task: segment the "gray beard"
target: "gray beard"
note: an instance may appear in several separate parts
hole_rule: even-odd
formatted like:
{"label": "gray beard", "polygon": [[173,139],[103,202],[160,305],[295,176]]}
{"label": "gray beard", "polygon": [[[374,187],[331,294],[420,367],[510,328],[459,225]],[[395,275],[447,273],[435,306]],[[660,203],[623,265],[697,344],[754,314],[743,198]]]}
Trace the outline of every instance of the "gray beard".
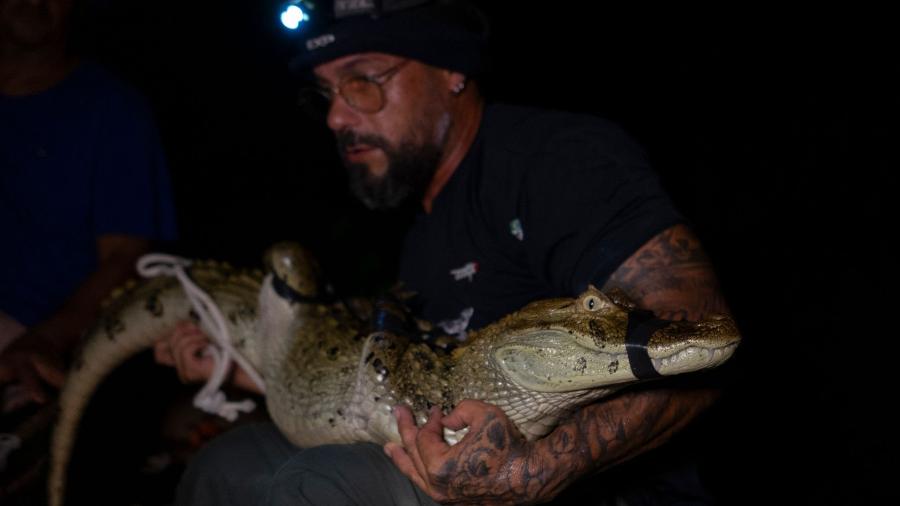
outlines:
{"label": "gray beard", "polygon": [[441,155],[440,147],[430,144],[415,146],[408,143],[402,144],[396,149],[392,149],[381,137],[357,136],[349,134],[338,134],[337,144],[342,155],[344,146],[362,143],[377,147],[383,150],[388,162],[387,170],[382,177],[371,177],[365,164],[351,163],[341,157],[348,172],[350,191],[369,209],[387,209],[397,207],[410,198],[420,199],[424,194],[436,171]]}

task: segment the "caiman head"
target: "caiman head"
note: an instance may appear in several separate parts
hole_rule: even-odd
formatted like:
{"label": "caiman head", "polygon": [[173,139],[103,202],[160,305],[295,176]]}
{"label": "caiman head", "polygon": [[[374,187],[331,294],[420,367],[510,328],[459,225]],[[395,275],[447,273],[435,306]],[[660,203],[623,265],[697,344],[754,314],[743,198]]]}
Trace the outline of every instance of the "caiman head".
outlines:
{"label": "caiman head", "polygon": [[547,299],[533,303],[476,333],[472,338],[490,342],[489,351],[494,364],[510,382],[528,390],[549,393],[569,392],[632,383],[641,380],[674,375],[718,366],[732,355],[741,339],[734,321],[726,315],[711,316],[698,322],[658,320],[651,313],[639,310],[620,293],[604,294],[592,286],[577,298]]}
{"label": "caiman head", "polygon": [[317,261],[310,252],[296,243],[288,242],[280,242],[270,247],[263,256],[263,261],[268,272],[263,281],[258,300],[259,328],[259,347],[263,363],[270,366],[288,353],[294,338],[294,328],[321,310],[323,288],[321,270]]}
{"label": "caiman head", "polygon": [[323,276],[321,269],[313,254],[295,242],[281,242],[273,245],[264,254],[263,261],[267,270],[273,277],[273,288],[281,297],[289,301],[294,300],[299,302],[312,301],[321,295],[322,280]]}

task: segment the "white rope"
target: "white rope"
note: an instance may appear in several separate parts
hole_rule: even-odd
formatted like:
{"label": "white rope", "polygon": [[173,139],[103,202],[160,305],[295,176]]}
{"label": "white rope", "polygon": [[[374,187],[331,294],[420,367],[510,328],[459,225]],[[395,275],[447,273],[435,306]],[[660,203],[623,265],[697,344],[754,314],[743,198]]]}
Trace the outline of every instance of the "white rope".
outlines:
{"label": "white rope", "polygon": [[228,328],[221,312],[213,300],[189,278],[185,270],[190,264],[189,260],[175,256],[160,254],[146,254],[139,259],[137,265],[138,272],[145,277],[154,277],[162,275],[173,276],[178,279],[200,320],[201,327],[205,333],[213,338],[213,342],[204,350],[214,359],[214,371],[204,386],[195,396],[193,402],[194,406],[204,411],[218,415],[230,421],[234,421],[240,412],[250,412],[255,408],[255,404],[250,398],[239,402],[228,402],[220,388],[229,372],[232,358],[244,370],[261,391],[265,393],[265,384],[261,376],[246,359],[234,350]]}

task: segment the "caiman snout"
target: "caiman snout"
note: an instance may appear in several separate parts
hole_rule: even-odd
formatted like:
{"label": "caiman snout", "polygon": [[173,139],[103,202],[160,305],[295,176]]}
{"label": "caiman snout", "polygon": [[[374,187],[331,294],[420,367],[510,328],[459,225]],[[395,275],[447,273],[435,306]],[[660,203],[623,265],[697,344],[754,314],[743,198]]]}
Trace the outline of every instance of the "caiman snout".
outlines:
{"label": "caiman snout", "polygon": [[647,344],[646,351],[657,374],[665,376],[718,366],[732,356],[740,342],[741,337],[733,319],[727,315],[714,314],[698,322],[672,322],[654,333]]}

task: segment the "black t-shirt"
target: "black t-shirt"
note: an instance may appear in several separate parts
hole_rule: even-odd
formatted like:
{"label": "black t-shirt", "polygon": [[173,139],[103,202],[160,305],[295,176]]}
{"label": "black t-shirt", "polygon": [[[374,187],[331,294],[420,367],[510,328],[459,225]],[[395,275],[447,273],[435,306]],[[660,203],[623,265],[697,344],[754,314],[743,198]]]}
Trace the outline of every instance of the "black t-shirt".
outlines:
{"label": "black t-shirt", "polygon": [[420,213],[407,236],[400,267],[400,280],[419,295],[412,306],[426,319],[436,322],[457,320],[469,309],[468,329],[477,329],[539,298],[576,295],[591,283],[600,288],[619,265],[652,237],[683,219],[666,195],[640,147],[618,127],[597,117],[519,107],[495,105],[487,107],[474,145],[434,201],[431,214]]}
{"label": "black t-shirt", "polygon": [[[495,105],[487,108],[474,145],[434,201],[431,214],[420,213],[406,238],[400,266],[400,280],[419,295],[410,305],[421,316],[433,322],[445,322],[444,330],[455,334],[464,328],[477,329],[533,301],[547,297],[576,295],[590,283],[600,288],[623,262],[650,239],[669,227],[685,221],[671,203],[640,147],[618,127],[597,117],[519,107]],[[571,497],[624,497],[629,504],[704,504],[711,501],[700,481],[693,455],[674,440],[664,448],[603,473],[604,480],[593,479],[565,492]]]}

